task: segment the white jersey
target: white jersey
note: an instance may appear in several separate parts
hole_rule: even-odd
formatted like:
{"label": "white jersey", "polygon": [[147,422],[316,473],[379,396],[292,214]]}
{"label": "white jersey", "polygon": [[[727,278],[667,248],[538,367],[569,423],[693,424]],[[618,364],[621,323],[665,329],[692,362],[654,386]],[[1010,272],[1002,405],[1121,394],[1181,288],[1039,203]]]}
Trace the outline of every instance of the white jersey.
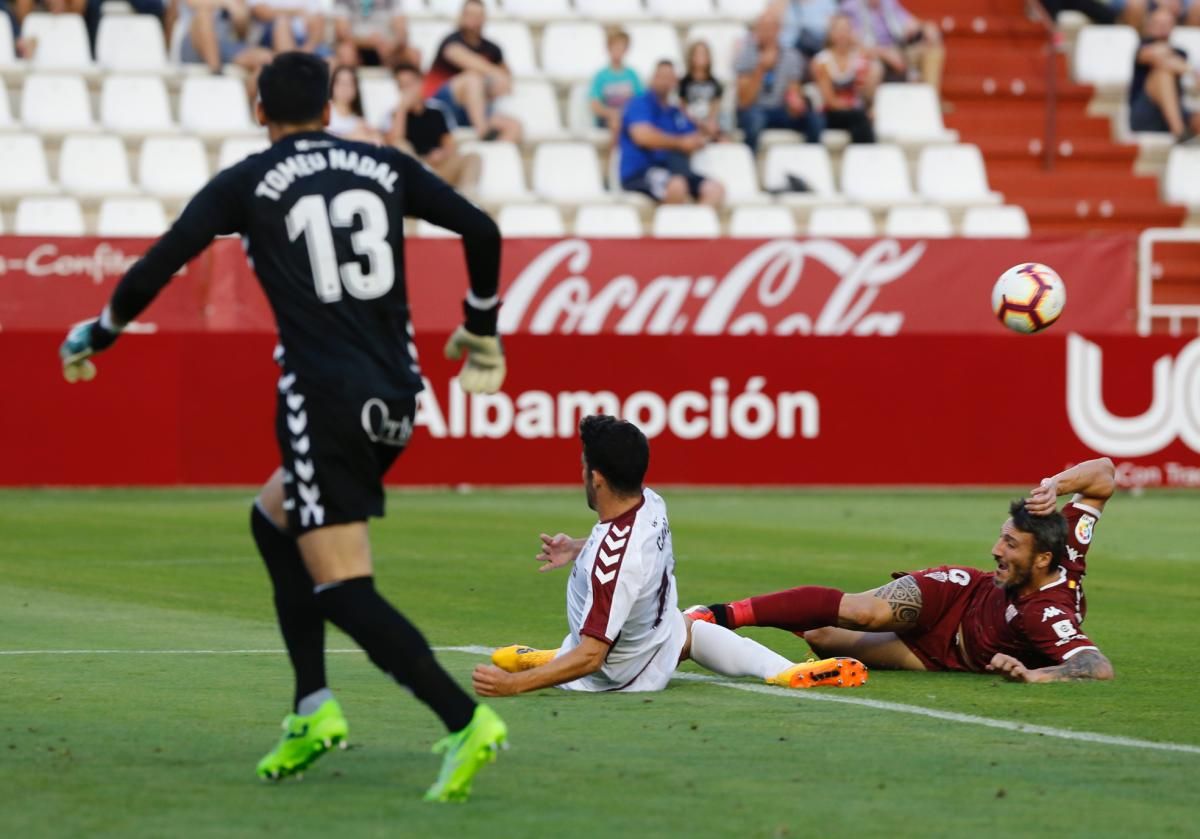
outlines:
{"label": "white jersey", "polygon": [[686,635],[685,621],[679,612],[670,527],[664,500],[650,489],[645,489],[640,504],[616,519],[596,524],[573,566],[567,588],[567,612],[570,631],[560,650],[560,656],[579,645],[583,636],[591,636],[612,645],[601,670],[562,687],[586,691],[657,690],[664,688],[677,663]]}

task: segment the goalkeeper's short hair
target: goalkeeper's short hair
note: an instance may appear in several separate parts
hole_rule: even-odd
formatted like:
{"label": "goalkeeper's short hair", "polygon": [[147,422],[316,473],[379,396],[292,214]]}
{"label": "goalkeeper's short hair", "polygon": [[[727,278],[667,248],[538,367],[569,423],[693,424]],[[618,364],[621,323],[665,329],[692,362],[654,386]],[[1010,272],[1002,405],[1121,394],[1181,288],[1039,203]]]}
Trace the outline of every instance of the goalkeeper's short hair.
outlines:
{"label": "goalkeeper's short hair", "polygon": [[583,418],[580,424],[580,434],[585,462],[589,471],[597,471],[604,476],[612,490],[621,495],[632,495],[640,492],[649,463],[649,444],[643,432],[634,424],[611,416],[595,415]]}

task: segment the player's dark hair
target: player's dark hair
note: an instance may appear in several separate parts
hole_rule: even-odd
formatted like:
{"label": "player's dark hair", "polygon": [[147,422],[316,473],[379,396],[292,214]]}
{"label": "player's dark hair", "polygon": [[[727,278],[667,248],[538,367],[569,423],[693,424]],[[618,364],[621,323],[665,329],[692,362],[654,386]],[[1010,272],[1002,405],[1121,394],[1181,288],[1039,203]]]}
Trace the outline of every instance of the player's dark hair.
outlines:
{"label": "player's dark hair", "polygon": [[1057,511],[1047,516],[1035,516],[1028,511],[1023,500],[1014,500],[1010,505],[1009,512],[1015,528],[1022,532],[1029,533],[1033,538],[1035,553],[1050,552],[1051,556],[1050,570],[1056,570],[1066,555],[1067,524],[1063,515]]}
{"label": "player's dark hair", "polygon": [[598,472],[603,475],[615,493],[626,496],[640,492],[648,466],[649,456],[649,444],[643,432],[632,423],[603,415],[593,415],[582,418],[579,426],[584,458],[588,470]]}
{"label": "player's dark hair", "polygon": [[400,62],[395,65],[393,69],[393,76],[397,77],[402,73],[408,72],[416,74],[419,77],[423,75],[421,69],[417,65],[410,62]]}
{"label": "player's dark hair", "polygon": [[273,123],[289,125],[301,125],[318,121],[329,98],[330,76],[327,64],[321,59],[311,54],[293,51],[279,54],[261,70],[258,81],[259,97],[268,120]]}
{"label": "player's dark hair", "polygon": [[363,117],[364,114],[361,97],[361,92],[358,74],[354,67],[347,65],[340,65],[333,70],[331,74],[330,87],[330,97],[332,100],[333,94],[333,88],[336,84],[340,74],[349,74],[354,84],[354,95],[350,103],[351,112],[358,117]]}

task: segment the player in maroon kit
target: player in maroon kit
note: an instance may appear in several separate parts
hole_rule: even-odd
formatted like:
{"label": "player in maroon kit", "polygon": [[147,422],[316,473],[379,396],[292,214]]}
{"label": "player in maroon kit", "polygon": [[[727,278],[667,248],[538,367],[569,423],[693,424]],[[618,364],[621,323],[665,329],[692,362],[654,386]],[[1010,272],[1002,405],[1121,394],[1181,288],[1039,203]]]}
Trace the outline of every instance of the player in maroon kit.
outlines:
{"label": "player in maroon kit", "polygon": [[[882,587],[856,595],[818,586],[805,586],[725,604],[692,607],[684,614],[734,629],[745,626],[771,626],[801,634],[819,657],[853,656],[873,668],[931,671],[998,672],[1013,681],[1036,682],[1113,678],[1113,666],[1080,628],[1087,610],[1082,584],[1086,572],[1085,557],[1104,506],[1115,490],[1114,467],[1108,458],[1085,462],[1042,481],[1026,500],[1014,502],[992,551],[997,570],[987,572],[964,566],[947,566],[893,575],[894,579]],[[1060,513],[1057,509],[1058,495],[1074,495]]]}

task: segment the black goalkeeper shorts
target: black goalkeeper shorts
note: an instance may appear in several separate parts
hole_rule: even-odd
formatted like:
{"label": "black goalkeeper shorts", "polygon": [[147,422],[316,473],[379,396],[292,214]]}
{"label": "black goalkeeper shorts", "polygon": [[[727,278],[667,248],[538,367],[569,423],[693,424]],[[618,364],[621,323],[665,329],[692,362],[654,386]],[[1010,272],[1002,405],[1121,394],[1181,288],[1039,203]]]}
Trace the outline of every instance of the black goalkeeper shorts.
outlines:
{"label": "black goalkeeper shorts", "polygon": [[405,448],[412,434],[416,403],[415,396],[397,400],[374,397],[351,399],[343,395],[333,396],[301,384],[293,374],[286,373],[279,379],[276,431],[284,472],[285,507],[290,531],[298,535],[320,527],[355,522],[384,515],[383,476]]}

